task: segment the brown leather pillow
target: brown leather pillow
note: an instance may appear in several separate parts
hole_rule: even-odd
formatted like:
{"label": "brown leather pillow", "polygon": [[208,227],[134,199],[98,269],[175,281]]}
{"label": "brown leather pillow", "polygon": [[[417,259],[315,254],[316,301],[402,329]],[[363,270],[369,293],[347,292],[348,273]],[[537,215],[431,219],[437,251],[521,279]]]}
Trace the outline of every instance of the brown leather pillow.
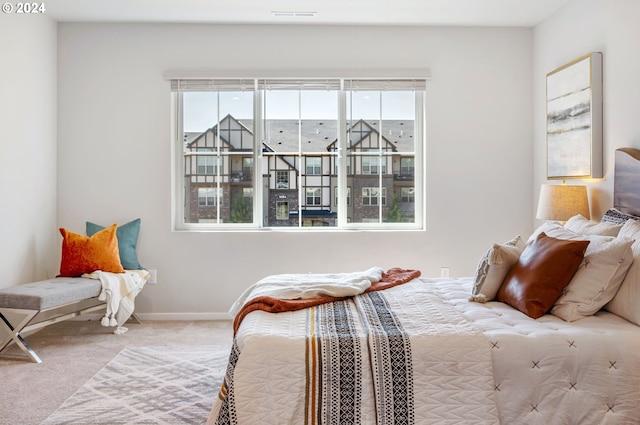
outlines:
{"label": "brown leather pillow", "polygon": [[497,300],[508,304],[535,319],[543,316],[554,304],[577,270],[583,259],[589,241],[562,240],[551,237],[542,232],[534,240],[525,247],[518,260],[508,273],[497,294]]}

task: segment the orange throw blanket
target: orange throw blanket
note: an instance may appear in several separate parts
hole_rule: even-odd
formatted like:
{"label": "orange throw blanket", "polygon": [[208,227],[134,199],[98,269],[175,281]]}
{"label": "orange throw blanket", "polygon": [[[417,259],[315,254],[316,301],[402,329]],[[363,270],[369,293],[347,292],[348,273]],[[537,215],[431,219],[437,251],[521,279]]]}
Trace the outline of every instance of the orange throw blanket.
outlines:
{"label": "orange throw blanket", "polygon": [[[258,310],[274,313],[290,311],[294,311],[313,306],[345,299],[349,297],[336,297],[328,296],[305,299],[284,300],[266,296],[261,296],[252,299],[243,306],[236,316],[233,323],[234,335],[237,331],[242,321],[246,315],[253,311]],[[387,289],[410,281],[420,276],[420,271],[416,270],[409,270],[397,268],[392,268],[383,274],[381,280],[372,284],[365,292],[377,291]]]}

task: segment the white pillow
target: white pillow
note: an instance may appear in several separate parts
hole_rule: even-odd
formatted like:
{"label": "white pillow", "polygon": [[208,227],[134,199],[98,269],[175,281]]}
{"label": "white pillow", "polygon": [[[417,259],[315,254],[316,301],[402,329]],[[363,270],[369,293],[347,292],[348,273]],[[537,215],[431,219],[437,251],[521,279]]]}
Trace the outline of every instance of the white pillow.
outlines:
{"label": "white pillow", "polygon": [[625,237],[612,238],[607,236],[595,235],[577,235],[568,239],[576,239],[589,240],[590,242],[585,253],[584,259],[563,293],[555,303],[551,310],[551,314],[570,322],[595,314],[616,295],[633,260],[633,253],[631,247],[633,240]]}
{"label": "white pillow", "polygon": [[605,307],[605,309],[635,324],[640,325],[640,223],[633,220],[627,220],[621,229],[618,237],[624,237],[636,240],[632,245],[634,260],[629,269],[617,293],[614,297]]}
{"label": "white pillow", "polygon": [[581,215],[577,215],[572,217],[566,222],[565,227],[574,232],[585,235],[594,235],[617,236],[623,224],[616,224],[605,222],[597,222],[587,219]]}
{"label": "white pillow", "polygon": [[525,245],[521,237],[518,235],[513,239],[503,244],[494,244],[484,255],[479,261],[474,278],[474,286],[470,300],[483,302],[495,299],[497,293],[504,279],[509,271],[518,259]]}
{"label": "white pillow", "polygon": [[564,234],[568,231],[560,223],[556,222],[545,222],[539,226],[529,237],[527,241],[527,244],[535,240],[540,233],[543,232],[548,235],[557,238],[561,237],[552,235],[552,233],[557,232],[561,232],[561,234]]}

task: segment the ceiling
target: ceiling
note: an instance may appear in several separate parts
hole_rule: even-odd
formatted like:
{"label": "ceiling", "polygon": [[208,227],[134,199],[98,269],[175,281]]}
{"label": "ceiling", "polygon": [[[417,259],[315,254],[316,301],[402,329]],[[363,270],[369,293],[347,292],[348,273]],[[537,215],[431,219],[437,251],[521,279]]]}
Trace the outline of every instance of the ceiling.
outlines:
{"label": "ceiling", "polygon": [[125,0],[46,0],[46,14],[60,22],[166,22],[191,23],[319,24],[392,25],[500,26],[535,26],[572,0],[321,0]]}

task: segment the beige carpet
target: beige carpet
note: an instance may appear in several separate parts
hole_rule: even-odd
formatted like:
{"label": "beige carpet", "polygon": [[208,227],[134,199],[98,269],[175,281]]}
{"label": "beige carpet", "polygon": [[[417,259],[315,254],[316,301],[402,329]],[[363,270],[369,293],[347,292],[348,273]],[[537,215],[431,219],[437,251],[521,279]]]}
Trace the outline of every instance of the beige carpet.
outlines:
{"label": "beige carpet", "polygon": [[26,338],[43,361],[40,365],[25,361],[0,359],[0,425],[38,425],[50,415],[84,384],[88,381],[121,351],[126,347],[165,346],[176,346],[231,345],[232,329],[230,321],[175,321],[157,322],[147,321],[140,324],[127,323],[129,331],[122,335],[114,335],[110,329],[101,327],[98,321],[69,321],[50,326]]}

